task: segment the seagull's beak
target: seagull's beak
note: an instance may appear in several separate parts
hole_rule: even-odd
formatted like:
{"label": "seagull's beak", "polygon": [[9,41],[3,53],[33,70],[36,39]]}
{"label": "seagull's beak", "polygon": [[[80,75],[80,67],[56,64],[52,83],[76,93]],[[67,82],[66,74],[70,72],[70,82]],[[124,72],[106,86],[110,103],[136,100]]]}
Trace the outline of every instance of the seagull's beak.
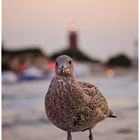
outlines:
{"label": "seagull's beak", "polygon": [[61,66],[61,74],[63,74],[64,70],[64,66]]}

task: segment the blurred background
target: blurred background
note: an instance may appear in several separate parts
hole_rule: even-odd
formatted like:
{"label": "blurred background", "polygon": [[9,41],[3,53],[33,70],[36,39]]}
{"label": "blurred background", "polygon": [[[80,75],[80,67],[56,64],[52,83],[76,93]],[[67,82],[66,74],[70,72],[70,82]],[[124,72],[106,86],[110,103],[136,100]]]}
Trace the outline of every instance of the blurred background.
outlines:
{"label": "blurred background", "polygon": [[[110,0],[91,0],[87,1],[73,0],[69,1],[61,0],[57,1],[53,0],[3,0],[2,3],[2,83],[2,136],[3,140],[39,140],[37,139],[46,140],[53,139],[62,140],[66,140],[66,133],[52,125],[46,117],[44,105],[44,98],[51,80],[54,75],[54,71],[55,65],[54,61],[57,56],[64,54],[71,56],[74,60],[75,68],[75,75],[78,80],[89,82],[96,84],[103,94],[107,99],[110,106],[114,112],[119,117],[116,119],[107,119],[97,125],[93,131],[94,138],[102,140],[112,139],[117,140],[138,140],[138,0],[118,0],[114,1]],[[88,139],[88,132],[79,132],[77,133],[73,133],[73,139],[78,140],[83,140]]]}

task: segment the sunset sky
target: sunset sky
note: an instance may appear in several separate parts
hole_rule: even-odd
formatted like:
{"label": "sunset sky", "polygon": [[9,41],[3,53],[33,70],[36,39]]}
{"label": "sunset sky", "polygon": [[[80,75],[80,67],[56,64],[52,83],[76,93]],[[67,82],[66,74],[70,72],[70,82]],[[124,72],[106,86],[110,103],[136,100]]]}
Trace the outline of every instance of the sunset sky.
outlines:
{"label": "sunset sky", "polygon": [[3,40],[7,48],[16,49],[22,48],[25,46],[39,46],[46,54],[50,54],[63,48],[66,48],[68,44],[68,38],[67,40],[68,32],[68,26],[70,23],[74,23],[77,25],[79,38],[79,43],[80,49],[92,57],[98,58],[102,60],[106,60],[111,56],[118,53],[123,52],[127,54],[131,57],[135,56],[134,55],[134,41],[137,40],[138,34],[138,4],[137,0],[3,0],[2,6],[2,34]]}

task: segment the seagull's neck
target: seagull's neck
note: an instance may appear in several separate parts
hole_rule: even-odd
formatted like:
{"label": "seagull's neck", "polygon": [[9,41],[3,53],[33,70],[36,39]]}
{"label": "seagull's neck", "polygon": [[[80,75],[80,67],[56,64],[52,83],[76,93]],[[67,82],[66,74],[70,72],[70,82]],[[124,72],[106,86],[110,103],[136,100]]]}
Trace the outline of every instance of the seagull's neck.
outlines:
{"label": "seagull's neck", "polygon": [[62,79],[71,80],[75,80],[75,77],[72,75],[56,75],[55,78]]}

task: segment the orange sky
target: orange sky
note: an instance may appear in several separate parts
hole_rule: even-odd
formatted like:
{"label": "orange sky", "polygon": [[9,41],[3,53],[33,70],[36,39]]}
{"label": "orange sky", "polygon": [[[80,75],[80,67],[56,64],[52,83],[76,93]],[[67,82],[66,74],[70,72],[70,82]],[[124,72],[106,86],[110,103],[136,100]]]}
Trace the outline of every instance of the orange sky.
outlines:
{"label": "orange sky", "polygon": [[7,0],[3,0],[2,23],[3,34],[2,34],[4,42],[8,48],[20,48],[27,45],[38,45],[48,54],[66,47],[67,45],[67,26],[71,23],[76,23],[78,27],[79,39],[79,45],[81,49],[92,57],[96,57],[103,60],[107,59],[111,55],[121,52],[126,52],[131,58],[134,54],[134,40],[137,40],[138,35],[137,34],[138,25],[137,24],[138,17],[137,10],[137,0],[68,0]]}

